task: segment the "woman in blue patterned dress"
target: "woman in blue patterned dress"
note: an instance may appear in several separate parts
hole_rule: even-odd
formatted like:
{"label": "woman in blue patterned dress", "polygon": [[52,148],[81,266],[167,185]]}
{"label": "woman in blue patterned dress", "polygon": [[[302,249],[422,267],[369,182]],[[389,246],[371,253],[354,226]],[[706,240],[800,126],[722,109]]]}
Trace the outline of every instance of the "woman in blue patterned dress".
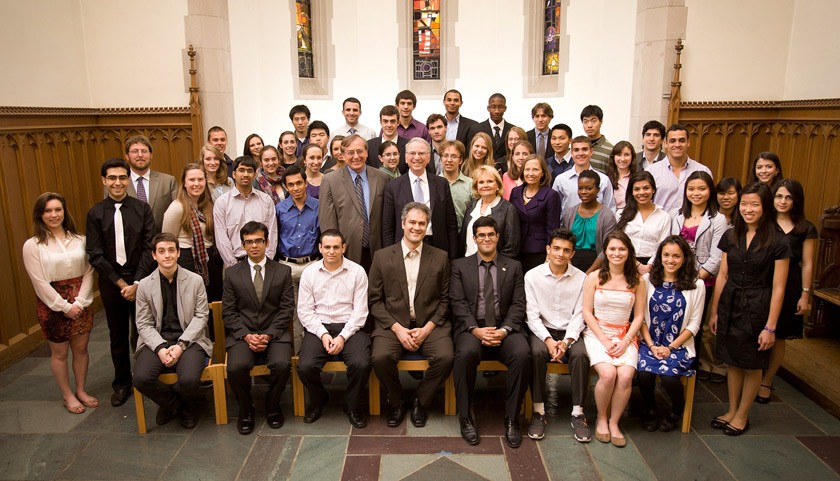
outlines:
{"label": "woman in blue patterned dress", "polygon": [[[646,329],[642,329],[643,342],[639,348],[638,382],[643,399],[644,409],[643,426],[646,431],[671,431],[678,425],[683,413],[684,401],[681,377],[695,375],[692,365],[695,357],[694,338],[700,328],[704,309],[705,291],[703,281],[699,279],[694,254],[686,240],[678,235],[671,235],[658,246],[650,273],[643,275],[647,290],[647,300],[645,312]],[[671,412],[660,421],[655,398],[656,376],[660,376],[662,386],[672,400]]]}

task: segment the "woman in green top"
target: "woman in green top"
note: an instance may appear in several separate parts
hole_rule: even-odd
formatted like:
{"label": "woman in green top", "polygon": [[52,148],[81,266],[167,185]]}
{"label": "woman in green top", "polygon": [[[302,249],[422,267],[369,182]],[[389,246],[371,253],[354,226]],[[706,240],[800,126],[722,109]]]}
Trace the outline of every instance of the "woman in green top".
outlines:
{"label": "woman in green top", "polygon": [[398,169],[399,158],[400,154],[397,146],[394,142],[388,141],[383,141],[379,148],[378,157],[381,163],[380,169],[389,175],[389,179],[394,179],[400,176],[400,173]]}
{"label": "woman in green top", "polygon": [[600,176],[592,170],[584,170],[578,176],[578,195],[581,200],[580,204],[567,208],[562,215],[561,224],[572,231],[577,239],[575,255],[572,259],[572,264],[579,269],[587,273],[597,270],[600,266],[603,258],[602,249],[603,241],[609,233],[616,229],[616,218],[610,209],[604,209],[602,204],[597,200],[598,193],[600,189]]}

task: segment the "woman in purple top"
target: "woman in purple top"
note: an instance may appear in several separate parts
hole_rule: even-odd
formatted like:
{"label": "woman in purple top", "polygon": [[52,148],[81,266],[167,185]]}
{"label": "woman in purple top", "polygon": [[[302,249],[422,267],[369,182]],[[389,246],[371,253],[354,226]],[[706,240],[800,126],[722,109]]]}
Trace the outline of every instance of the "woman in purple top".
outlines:
{"label": "woman in purple top", "polygon": [[545,161],[537,155],[529,155],[524,161],[520,178],[524,182],[512,190],[510,196],[510,202],[518,211],[520,222],[520,232],[522,240],[518,259],[522,264],[524,273],[546,261],[546,247],[551,232],[560,226],[561,208],[561,200],[559,194],[550,187],[551,174]]}
{"label": "woman in purple top", "polygon": [[324,174],[320,172],[323,158],[323,152],[318,144],[308,144],[302,151],[301,159],[305,167],[306,179],[307,183],[306,188],[307,195],[311,196],[317,199],[319,196],[321,182]]}

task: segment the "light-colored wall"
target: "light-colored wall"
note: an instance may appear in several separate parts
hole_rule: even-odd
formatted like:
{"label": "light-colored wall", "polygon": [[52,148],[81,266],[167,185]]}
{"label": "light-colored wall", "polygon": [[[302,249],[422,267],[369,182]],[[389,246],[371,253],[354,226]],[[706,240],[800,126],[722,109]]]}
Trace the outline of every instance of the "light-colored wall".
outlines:
{"label": "light-colored wall", "polygon": [[798,0],[793,11],[793,23],[783,99],[788,100],[820,98],[840,98],[840,54],[840,36],[837,32],[837,21],[840,17],[840,3],[835,0]]}

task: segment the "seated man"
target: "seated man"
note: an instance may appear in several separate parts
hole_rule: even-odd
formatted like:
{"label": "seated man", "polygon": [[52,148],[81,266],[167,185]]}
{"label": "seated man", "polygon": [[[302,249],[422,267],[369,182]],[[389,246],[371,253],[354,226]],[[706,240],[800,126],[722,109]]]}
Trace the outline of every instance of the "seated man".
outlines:
{"label": "seated man", "polygon": [[406,351],[418,352],[429,360],[429,366],[411,402],[411,421],[417,428],[426,425],[426,407],[430,405],[437,390],[451,371],[454,356],[450,325],[446,317],[449,304],[450,271],[447,253],[423,242],[432,211],[424,204],[410,201],[402,210],[401,222],[403,235],[399,243],[379,250],[374,257],[370,275],[369,301],[371,313],[377,322],[373,332],[373,364],[377,376],[385,387],[391,408],[387,421],[389,426],[396,427],[402,422],[406,409],[396,364]]}
{"label": "seated man", "polygon": [[529,384],[532,367],[528,339],[523,329],[526,305],[521,264],[517,261],[497,254],[498,228],[495,219],[485,215],[473,223],[473,236],[479,250],[476,254],[453,261],[450,288],[450,300],[452,307],[455,351],[454,372],[456,403],[462,437],[471,445],[479,444],[480,439],[470,412],[478,365],[482,359],[499,359],[507,368],[505,416],[504,421],[506,442],[515,449],[521,444],[521,434],[517,418],[522,401]]}
{"label": "seated man", "polygon": [[575,439],[580,442],[590,442],[591,436],[582,408],[588,386],[589,362],[584,342],[577,342],[585,326],[582,314],[582,288],[587,275],[569,263],[575,252],[576,237],[566,228],[558,228],[551,233],[546,249],[549,261],[529,271],[524,278],[527,307],[527,325],[531,333],[530,341],[533,364],[532,392],[533,402],[533,415],[528,433],[531,439],[543,439],[546,424],[544,403],[547,362],[564,362],[569,364],[570,370],[573,407],[571,421]]}
{"label": "seated man", "polygon": [[229,383],[239,405],[240,413],[237,425],[239,433],[245,435],[253,433],[255,409],[251,393],[251,369],[258,364],[266,364],[270,372],[268,376],[269,386],[265,399],[265,408],[268,426],[273,429],[281,428],[284,420],[280,405],[280,399],[289,377],[292,352],[292,341],[289,329],[295,307],[293,285],[290,268],[266,258],[266,246],[270,242],[268,229],[265,224],[253,221],[246,223],[240,231],[241,244],[248,254],[246,259],[227,269],[225,273],[223,297],[223,316],[227,333],[226,346],[228,355],[227,370]]}
{"label": "seated man", "polygon": [[[138,338],[133,384],[142,394],[150,398],[159,406],[156,418],[157,425],[164,425],[177,415],[180,423],[185,428],[190,429],[196,427],[196,420],[185,397],[197,389],[205,363],[205,357],[211,355],[212,347],[207,334],[208,309],[206,292],[202,277],[186,269],[180,269],[177,263],[180,253],[178,239],[172,233],[161,233],[154,237],[152,255],[159,268],[139,282],[136,298],[136,319]],[[170,386],[159,381],[158,376],[165,370],[174,370],[178,376],[178,382]]]}
{"label": "seated man", "polygon": [[297,371],[303,384],[310,394],[310,402],[304,417],[304,423],[312,423],[319,419],[328,400],[328,394],[322,383],[320,375],[323,365],[337,355],[347,366],[348,385],[343,406],[350,422],[354,427],[363,428],[367,425],[367,420],[359,408],[371,370],[371,342],[368,334],[362,330],[368,317],[368,281],[364,269],[359,265],[345,258],[346,241],[342,233],[335,229],[328,229],[321,233],[319,247],[323,259],[307,267],[302,273],[299,286],[298,315],[306,331],[301,346]]}

